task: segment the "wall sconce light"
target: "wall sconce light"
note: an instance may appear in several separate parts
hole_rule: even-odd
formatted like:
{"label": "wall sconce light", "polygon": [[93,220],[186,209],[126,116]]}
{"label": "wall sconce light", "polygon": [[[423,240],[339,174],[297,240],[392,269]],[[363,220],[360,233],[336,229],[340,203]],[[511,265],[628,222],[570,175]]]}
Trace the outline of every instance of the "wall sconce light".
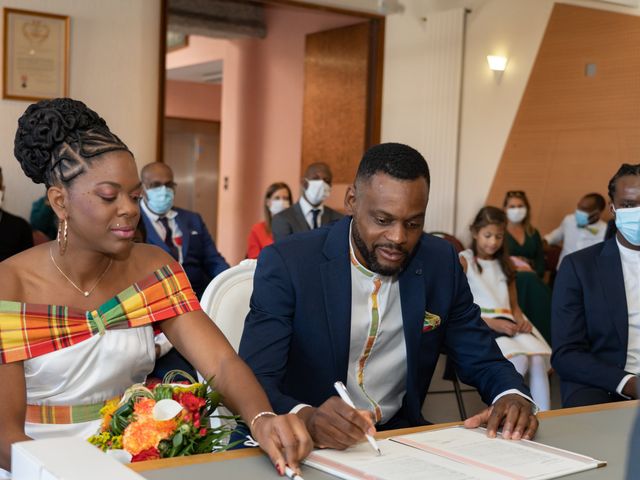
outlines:
{"label": "wall sconce light", "polygon": [[490,69],[495,72],[502,72],[505,70],[507,62],[507,57],[502,56],[488,55],[487,59]]}

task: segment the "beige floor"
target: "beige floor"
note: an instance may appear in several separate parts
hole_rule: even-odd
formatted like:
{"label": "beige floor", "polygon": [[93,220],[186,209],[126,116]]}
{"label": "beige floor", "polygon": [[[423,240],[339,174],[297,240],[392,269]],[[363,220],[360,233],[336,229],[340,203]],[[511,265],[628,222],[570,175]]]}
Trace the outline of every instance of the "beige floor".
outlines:
{"label": "beige floor", "polygon": [[[432,423],[439,423],[457,421],[461,420],[455,396],[453,392],[453,386],[452,382],[442,379],[442,375],[444,367],[444,357],[441,356],[422,410],[425,418]],[[463,395],[466,411],[469,416],[479,411],[485,407],[478,393],[469,386],[462,385]],[[552,374],[550,378],[551,400],[551,405],[552,409],[561,408],[560,391],[559,380],[557,374]]]}

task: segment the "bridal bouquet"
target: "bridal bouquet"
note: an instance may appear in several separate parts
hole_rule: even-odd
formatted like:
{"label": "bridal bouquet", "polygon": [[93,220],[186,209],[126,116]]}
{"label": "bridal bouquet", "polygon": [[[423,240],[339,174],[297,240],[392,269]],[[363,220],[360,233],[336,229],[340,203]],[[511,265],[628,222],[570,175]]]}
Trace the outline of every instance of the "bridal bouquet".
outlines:
{"label": "bridal bouquet", "polygon": [[[107,402],[100,412],[103,420],[99,431],[87,440],[104,451],[121,449],[131,455],[131,462],[220,451],[234,446],[227,441],[234,428],[223,425],[212,428],[209,419],[237,420],[238,417],[212,415],[222,398],[209,382],[198,383],[191,376],[181,371],[170,371],[161,382],[154,384],[138,384],[129,388],[121,399]],[[178,375],[187,378],[190,382],[174,382]]]}

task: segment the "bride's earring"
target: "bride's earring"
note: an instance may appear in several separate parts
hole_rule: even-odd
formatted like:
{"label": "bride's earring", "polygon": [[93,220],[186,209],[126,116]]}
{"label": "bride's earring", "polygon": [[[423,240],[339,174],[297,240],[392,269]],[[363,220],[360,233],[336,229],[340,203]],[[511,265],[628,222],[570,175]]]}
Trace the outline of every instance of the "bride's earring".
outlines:
{"label": "bride's earring", "polygon": [[64,219],[59,223],[57,237],[57,241],[59,249],[59,254],[62,256],[66,252],[68,240],[68,224],[66,219]]}

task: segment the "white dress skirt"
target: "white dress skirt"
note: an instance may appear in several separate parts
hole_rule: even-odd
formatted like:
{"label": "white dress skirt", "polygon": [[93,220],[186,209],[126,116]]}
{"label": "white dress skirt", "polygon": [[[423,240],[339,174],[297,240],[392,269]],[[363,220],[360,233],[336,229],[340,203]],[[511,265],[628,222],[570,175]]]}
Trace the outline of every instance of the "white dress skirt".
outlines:
{"label": "white dress skirt", "polygon": [[[100,403],[123,394],[126,389],[136,383],[144,382],[148,374],[152,371],[155,360],[155,351],[153,327],[149,326],[117,330],[108,330],[102,335],[97,335],[78,344],[28,360],[24,361],[24,369],[26,384],[27,405],[63,406]],[[74,436],[86,439],[98,431],[101,420],[70,424],[55,424],[25,423],[25,434],[34,439]],[[7,472],[0,468],[0,478],[11,478]]]}
{"label": "white dress skirt", "polygon": [[[475,259],[471,248],[459,253],[467,261],[467,269],[466,273],[469,285],[475,302],[481,309],[481,315],[485,318],[505,318],[513,321],[509,298],[508,282],[498,260]],[[534,326],[531,333],[519,333],[512,337],[506,336],[496,336],[496,341],[506,359],[519,355],[540,355],[545,357],[548,364],[550,360],[551,348]],[[478,264],[482,267],[482,272],[478,269]]]}

